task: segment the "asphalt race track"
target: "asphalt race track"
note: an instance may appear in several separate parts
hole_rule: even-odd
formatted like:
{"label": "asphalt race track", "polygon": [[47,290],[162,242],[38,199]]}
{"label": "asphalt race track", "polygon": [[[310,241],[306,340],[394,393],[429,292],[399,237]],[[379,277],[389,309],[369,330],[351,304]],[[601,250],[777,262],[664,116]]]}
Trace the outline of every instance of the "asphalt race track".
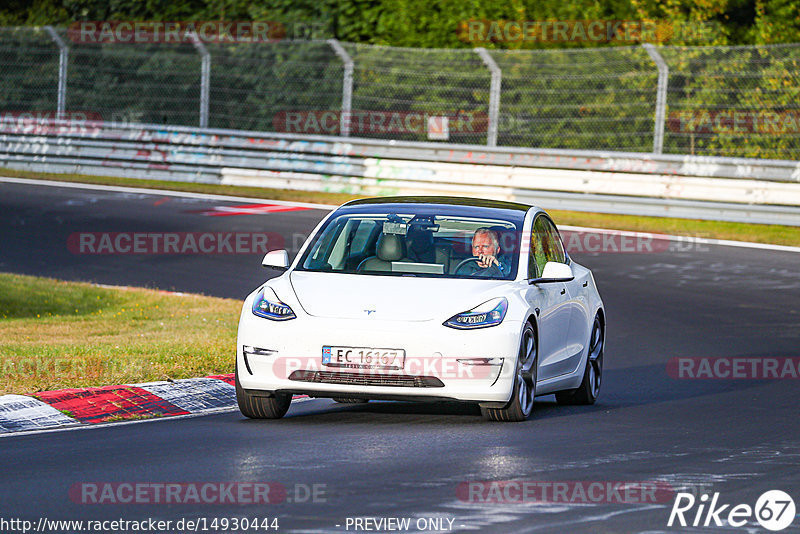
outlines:
{"label": "asphalt race track", "polygon": [[[666,527],[677,491],[719,496],[719,504],[754,504],[765,490],[784,490],[800,505],[800,426],[798,422],[798,379],[677,379],[668,374],[668,361],[677,357],[798,358],[800,349],[800,253],[685,243],[660,252],[571,254],[593,270],[609,316],[604,379],[600,401],[593,407],[562,407],[550,396],[537,399],[532,419],[520,424],[484,423],[477,408],[462,405],[373,402],[366,405],[340,405],[324,399],[295,404],[281,421],[250,421],[237,412],[0,438],[0,517],[29,519],[117,519],[278,518],[280,532],[354,532],[347,517],[411,518],[411,530],[433,518],[452,530],[484,532],[764,532],[753,516],[744,527]],[[137,254],[109,255],[76,254],[67,247],[69,236],[81,232],[268,232],[280,234],[292,252],[325,213],[319,209],[209,217],[216,210],[245,203],[151,194],[0,183],[0,271],[121,285],[137,285],[241,299],[266,276],[258,254]],[[209,483],[276,483],[288,493],[276,504],[84,504],[73,492],[83,483]],[[567,482],[569,498],[521,499],[512,494],[483,503],[490,492],[465,492],[464,487],[503,488],[469,483],[509,481],[538,482],[540,487]],[[604,488],[615,482],[652,483],[670,490],[633,502],[620,502],[613,492],[582,498],[572,490],[598,483]],[[784,532],[800,530],[799,518]],[[694,521],[697,505],[685,517]]]}

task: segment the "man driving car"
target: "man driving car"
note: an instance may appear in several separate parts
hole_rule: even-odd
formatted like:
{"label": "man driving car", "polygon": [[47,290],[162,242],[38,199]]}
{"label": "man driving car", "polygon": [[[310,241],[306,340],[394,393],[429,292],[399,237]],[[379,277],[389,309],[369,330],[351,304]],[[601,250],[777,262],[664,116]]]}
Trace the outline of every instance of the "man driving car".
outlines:
{"label": "man driving car", "polygon": [[472,256],[478,259],[475,263],[475,270],[469,273],[471,276],[501,278],[505,277],[507,273],[507,267],[497,257],[500,250],[498,232],[486,227],[480,227],[475,232],[472,241]]}

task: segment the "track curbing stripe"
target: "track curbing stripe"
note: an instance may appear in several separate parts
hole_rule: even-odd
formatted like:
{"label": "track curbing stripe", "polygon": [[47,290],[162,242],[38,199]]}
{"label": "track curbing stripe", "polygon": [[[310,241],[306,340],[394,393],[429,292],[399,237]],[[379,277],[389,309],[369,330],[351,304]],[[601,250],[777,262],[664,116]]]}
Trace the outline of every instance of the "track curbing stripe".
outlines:
{"label": "track curbing stripe", "polygon": [[[124,422],[137,422],[142,419],[219,413],[237,408],[234,373],[202,377],[122,385],[67,389],[41,392],[29,396],[12,394],[0,396],[0,437],[17,432],[30,432],[54,430],[68,426],[87,427]],[[293,402],[302,402],[314,400],[306,395],[294,395]]]}
{"label": "track curbing stripe", "polygon": [[59,410],[69,412],[71,416],[83,423],[92,423],[107,422],[111,419],[122,419],[176,415],[182,415],[190,413],[139,387],[133,386],[102,386],[104,387],[70,389],[42,392],[36,394],[37,398]]}
{"label": "track curbing stripe", "polygon": [[0,396],[0,433],[43,429],[75,424],[76,421],[49,405],[35,398],[21,395],[10,394]]}
{"label": "track curbing stripe", "polygon": [[193,378],[143,384],[135,384],[139,387],[187,412],[192,413],[231,407],[236,405],[235,387],[220,379],[205,378]]}

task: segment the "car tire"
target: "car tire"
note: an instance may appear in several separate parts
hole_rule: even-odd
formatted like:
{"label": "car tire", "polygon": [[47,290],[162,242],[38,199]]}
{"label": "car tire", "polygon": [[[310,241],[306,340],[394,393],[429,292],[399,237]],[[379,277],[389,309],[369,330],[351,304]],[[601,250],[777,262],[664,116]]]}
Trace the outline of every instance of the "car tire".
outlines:
{"label": "car tire", "polygon": [[533,408],[538,370],[538,353],[535,332],[531,323],[526,323],[521,337],[518,357],[516,359],[516,366],[514,386],[511,400],[502,408],[481,408],[482,415],[486,420],[504,422],[518,422],[525,421],[530,415]]}
{"label": "car tire", "polygon": [[278,419],[284,416],[289,409],[292,399],[291,394],[275,394],[270,397],[257,396],[246,392],[241,386],[239,381],[238,364],[235,371],[235,388],[238,407],[243,415],[249,418],[256,419]]}
{"label": "car tire", "polygon": [[595,318],[590,336],[587,360],[582,381],[579,387],[575,389],[556,392],[555,396],[558,403],[564,405],[590,405],[595,403],[599,395],[602,378],[603,358],[605,330],[599,314]]}
{"label": "car tire", "polygon": [[338,403],[349,404],[361,404],[366,403],[370,400],[366,399],[354,398],[347,398],[335,397],[331,399]]}

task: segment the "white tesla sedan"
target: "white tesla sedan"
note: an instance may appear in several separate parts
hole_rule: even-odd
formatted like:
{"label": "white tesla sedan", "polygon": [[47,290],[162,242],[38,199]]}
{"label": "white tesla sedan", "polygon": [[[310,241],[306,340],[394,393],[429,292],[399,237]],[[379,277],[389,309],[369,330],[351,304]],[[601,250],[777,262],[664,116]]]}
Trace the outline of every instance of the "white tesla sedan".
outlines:
{"label": "white tesla sedan", "polygon": [[451,197],[393,197],[351,201],[329,214],[312,233],[290,266],[286,250],[267,253],[263,265],[286,271],[280,276],[269,280],[246,298],[239,322],[236,365],[236,391],[240,412],[251,418],[281,418],[288,410],[293,394],[333,398],[341,402],[365,402],[370,399],[399,400],[454,400],[478,403],[487,420],[524,421],[531,413],[535,396],[555,393],[558,403],[593,404],[601,386],[606,317],[591,271],[568,258],[555,224],[543,210],[518,203]]}

